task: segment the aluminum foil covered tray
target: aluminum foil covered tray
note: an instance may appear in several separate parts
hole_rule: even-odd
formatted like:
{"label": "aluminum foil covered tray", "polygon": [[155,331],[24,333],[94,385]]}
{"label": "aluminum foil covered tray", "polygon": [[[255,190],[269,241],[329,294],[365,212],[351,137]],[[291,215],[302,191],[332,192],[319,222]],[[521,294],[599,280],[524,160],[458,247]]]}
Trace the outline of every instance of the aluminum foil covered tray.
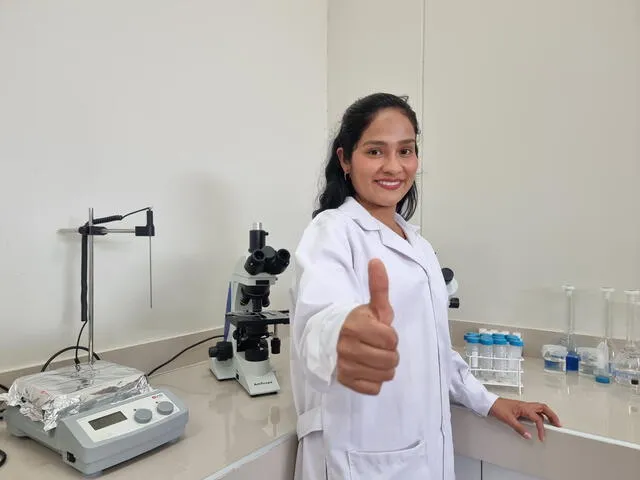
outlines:
{"label": "aluminum foil covered tray", "polygon": [[104,361],[95,361],[93,365],[85,364],[75,365],[25,376],[14,381],[8,393],[0,395],[0,400],[5,400],[8,406],[18,406],[22,414],[35,421],[42,422],[45,431],[55,428],[59,419],[69,415],[73,415],[100,405],[114,403],[141,394],[147,393],[152,390],[144,373],[136,369]]}

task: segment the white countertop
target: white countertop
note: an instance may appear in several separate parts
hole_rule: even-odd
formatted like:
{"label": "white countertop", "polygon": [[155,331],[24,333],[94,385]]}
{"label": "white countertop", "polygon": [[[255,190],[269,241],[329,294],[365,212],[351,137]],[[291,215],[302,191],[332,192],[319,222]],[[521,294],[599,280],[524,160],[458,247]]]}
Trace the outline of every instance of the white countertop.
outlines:
{"label": "white countertop", "polygon": [[[290,387],[288,361],[288,341],[283,339],[282,354],[272,358],[283,390],[278,395],[250,398],[236,381],[218,382],[209,371],[207,361],[152,377],[151,385],[169,388],[189,406],[190,417],[184,437],[176,443],[104,472],[103,477],[110,480],[150,477],[164,479],[201,480],[282,437],[295,435],[295,414]],[[526,359],[524,366],[525,370],[523,400],[547,402],[558,414],[565,428],[552,431],[549,441],[569,446],[568,438],[576,438],[596,449],[605,445],[632,451],[640,462],[640,395],[615,384],[604,386],[587,377],[545,373],[540,359]],[[56,454],[28,439],[13,438],[6,432],[4,423],[0,423],[0,448],[8,453],[8,461],[0,470],[0,478],[29,480],[83,478],[80,474],[62,462]],[[489,457],[494,462],[499,462],[501,455],[493,451],[498,447],[482,441],[495,433],[514,445],[526,445],[515,434],[505,430],[495,420],[480,418],[461,408],[453,408],[454,439],[457,452],[477,458]],[[526,446],[540,458],[550,454],[551,445],[531,442]],[[516,391],[491,387],[494,392],[509,398],[519,398]],[[565,455],[554,446],[553,456]],[[524,470],[531,472],[537,466],[533,463]],[[510,466],[520,461],[512,459]],[[548,473],[550,479],[557,475]]]}
{"label": "white countertop", "polygon": [[612,440],[636,444],[640,449],[640,392],[612,383],[607,385],[596,383],[593,377],[576,374],[552,373],[545,372],[542,366],[542,359],[532,358],[524,361],[525,376],[522,396],[510,390],[491,387],[492,391],[504,397],[546,403],[559,415],[563,427],[592,435],[604,437]]}
{"label": "white countertop", "polygon": [[[280,394],[250,398],[235,380],[219,382],[209,370],[207,361],[151,377],[151,386],[169,389],[184,401],[189,409],[190,418],[186,428],[184,437],[177,442],[103,472],[102,477],[111,480],[152,478],[164,480],[202,480],[282,436],[294,432],[296,423],[289,377],[287,349],[283,338],[282,354],[272,357],[281,387]],[[7,462],[0,470],[0,479],[40,480],[84,478],[81,474],[61,461],[59,455],[29,439],[16,438],[7,434],[5,422],[0,422],[0,448],[8,454]]]}

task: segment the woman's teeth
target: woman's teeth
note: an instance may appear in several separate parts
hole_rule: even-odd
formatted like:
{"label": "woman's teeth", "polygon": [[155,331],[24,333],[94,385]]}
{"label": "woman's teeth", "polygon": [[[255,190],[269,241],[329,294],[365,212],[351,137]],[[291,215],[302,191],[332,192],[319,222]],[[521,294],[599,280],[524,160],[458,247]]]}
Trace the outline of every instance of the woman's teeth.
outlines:
{"label": "woman's teeth", "polygon": [[378,181],[375,183],[377,183],[384,188],[391,189],[399,188],[402,182],[400,181]]}

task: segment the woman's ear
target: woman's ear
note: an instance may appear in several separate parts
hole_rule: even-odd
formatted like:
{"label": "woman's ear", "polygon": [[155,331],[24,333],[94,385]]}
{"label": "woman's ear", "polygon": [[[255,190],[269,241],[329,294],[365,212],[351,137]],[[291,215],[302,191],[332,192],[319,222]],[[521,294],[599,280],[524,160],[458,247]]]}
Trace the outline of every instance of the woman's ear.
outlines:
{"label": "woman's ear", "polygon": [[349,173],[348,165],[344,157],[344,149],[340,146],[336,151],[336,153],[340,162],[340,164],[345,174]]}

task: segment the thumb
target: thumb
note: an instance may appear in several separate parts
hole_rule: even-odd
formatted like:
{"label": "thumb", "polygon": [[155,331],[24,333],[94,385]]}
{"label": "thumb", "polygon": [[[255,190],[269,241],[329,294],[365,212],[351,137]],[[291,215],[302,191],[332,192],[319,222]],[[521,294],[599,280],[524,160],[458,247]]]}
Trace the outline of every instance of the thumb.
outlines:
{"label": "thumb", "polygon": [[374,259],[369,262],[368,267],[370,298],[369,306],[380,321],[390,326],[393,319],[393,312],[388,297],[389,283],[386,269],[382,261],[378,259]]}

